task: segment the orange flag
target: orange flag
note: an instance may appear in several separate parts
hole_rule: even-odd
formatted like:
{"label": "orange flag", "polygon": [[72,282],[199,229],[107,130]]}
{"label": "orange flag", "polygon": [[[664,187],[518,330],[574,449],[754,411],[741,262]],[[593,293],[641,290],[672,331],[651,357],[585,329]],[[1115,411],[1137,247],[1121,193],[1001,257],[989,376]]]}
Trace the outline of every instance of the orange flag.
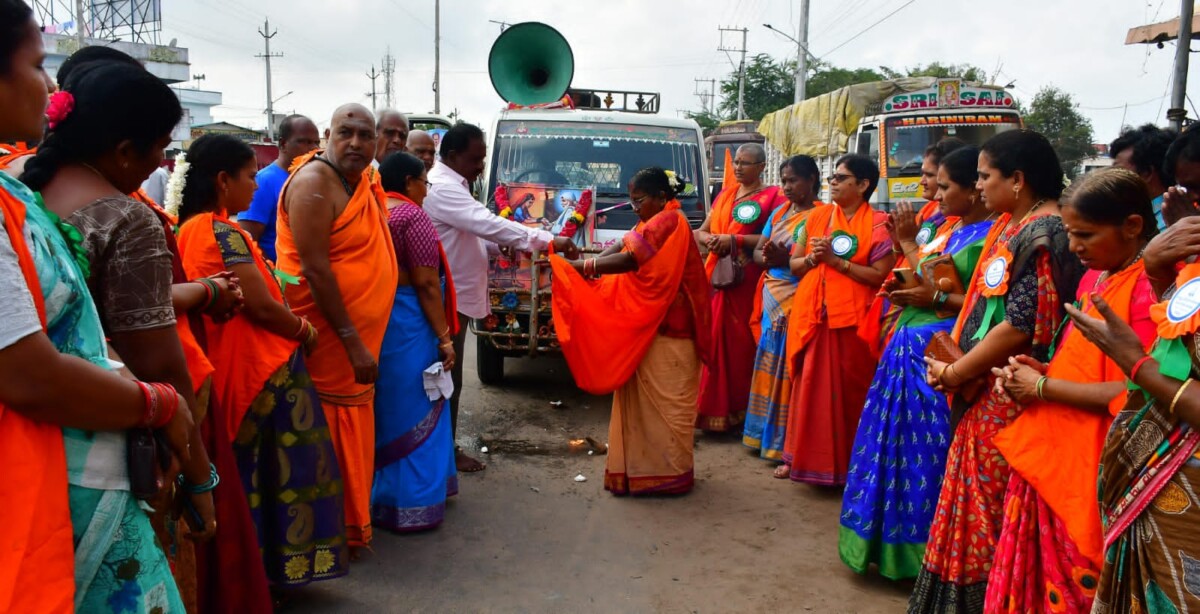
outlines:
{"label": "orange flag", "polygon": [[733,156],[731,148],[726,148],[725,150],[723,182],[722,189],[726,189],[737,183],[736,175],[734,173]]}

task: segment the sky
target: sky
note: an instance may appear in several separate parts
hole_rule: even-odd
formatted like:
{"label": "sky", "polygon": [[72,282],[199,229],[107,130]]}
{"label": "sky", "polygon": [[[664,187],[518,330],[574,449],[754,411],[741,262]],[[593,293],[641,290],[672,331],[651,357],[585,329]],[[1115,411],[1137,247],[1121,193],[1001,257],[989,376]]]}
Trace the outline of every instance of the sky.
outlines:
{"label": "sky", "polygon": [[[935,62],[979,65],[1000,84],[1015,82],[1012,92],[1027,103],[1042,86],[1054,85],[1072,94],[1093,126],[1096,142],[1111,142],[1123,124],[1164,123],[1175,46],[1123,45],[1129,27],[1170,19],[1179,12],[1177,0],[1014,0],[986,3],[957,0],[811,0],[808,50],[838,67],[910,66]],[[164,2],[162,43],[175,39],[189,50],[193,74],[205,74],[201,89],[223,91],[224,105],[213,110],[217,120],[253,127],[264,127],[265,84],[261,30],[265,18],[278,33],[272,40],[273,80],[276,112],[300,112],[326,126],[333,108],[345,102],[370,102],[368,73],[390,48],[396,59],[395,107],[408,111],[433,111],[434,0],[188,0]],[[734,68],[722,51],[719,27],[748,28],[748,54],[767,53],[779,59],[795,57],[796,45],[762,26],[765,22],[794,35],[799,21],[800,0],[611,0],[582,2],[539,0],[441,0],[441,113],[457,110],[462,119],[486,126],[504,103],[492,89],[486,70],[488,52],[503,22],[541,21],[556,27],[572,45],[576,66],[573,86],[661,92],[663,115],[701,109],[694,79],[725,78]],[[741,36],[726,37],[726,46],[738,46]]]}

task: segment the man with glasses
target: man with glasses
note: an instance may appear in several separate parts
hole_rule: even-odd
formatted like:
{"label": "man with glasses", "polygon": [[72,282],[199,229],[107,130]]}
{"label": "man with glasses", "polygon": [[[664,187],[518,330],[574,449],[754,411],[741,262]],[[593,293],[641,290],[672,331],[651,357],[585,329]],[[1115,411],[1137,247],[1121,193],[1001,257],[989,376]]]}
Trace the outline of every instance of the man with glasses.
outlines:
{"label": "man with glasses", "polygon": [[[750,328],[759,279],[764,270],[753,262],[752,254],[760,239],[763,228],[776,207],[788,202],[778,186],[765,186],[761,178],[766,165],[766,152],[760,144],[751,143],[740,146],[732,160],[736,182],[725,186],[718,196],[708,217],[695,233],[698,241],[707,248],[706,270],[715,290],[712,301],[714,356],[712,368],[705,367],[701,374],[697,426],[705,431],[724,432],[737,429],[743,421],[747,408],[757,346]],[[718,272],[718,260],[729,258],[733,261],[723,263]]]}

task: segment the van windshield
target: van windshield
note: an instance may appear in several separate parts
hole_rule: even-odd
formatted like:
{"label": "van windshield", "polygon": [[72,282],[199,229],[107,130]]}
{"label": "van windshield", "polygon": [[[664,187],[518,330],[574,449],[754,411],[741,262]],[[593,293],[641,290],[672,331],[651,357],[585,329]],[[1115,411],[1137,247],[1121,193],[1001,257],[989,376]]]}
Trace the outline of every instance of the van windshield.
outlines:
{"label": "van windshield", "polygon": [[1020,127],[1020,117],[1015,113],[993,113],[969,112],[894,118],[886,120],[886,138],[888,177],[919,177],[925,148],[947,137],[956,137],[977,147],[999,132]]}
{"label": "van windshield", "polygon": [[[702,182],[702,153],[695,131],[662,127],[596,122],[578,122],[543,120],[506,120],[498,123],[495,148],[491,153],[488,199],[498,183],[539,183],[545,185],[595,187],[599,209],[628,201],[627,183],[638,170],[653,165],[674,171],[689,184],[689,188],[678,200],[689,218],[702,220],[704,214],[700,191],[695,186]],[[628,206],[611,211],[603,217],[597,228],[627,230],[637,224],[637,217]]]}

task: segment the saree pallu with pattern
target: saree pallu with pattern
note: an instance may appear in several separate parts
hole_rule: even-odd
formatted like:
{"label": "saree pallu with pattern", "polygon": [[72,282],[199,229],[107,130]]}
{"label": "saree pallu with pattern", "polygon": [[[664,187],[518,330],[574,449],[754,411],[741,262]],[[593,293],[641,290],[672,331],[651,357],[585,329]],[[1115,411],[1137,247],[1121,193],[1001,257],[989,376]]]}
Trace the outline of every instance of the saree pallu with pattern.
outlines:
{"label": "saree pallu with pattern", "polygon": [[413,286],[398,286],[392,311],[380,356],[380,376],[376,386],[375,415],[377,442],[375,454],[375,473],[371,499],[372,522],[378,527],[399,532],[419,531],[438,527],[444,519],[447,498],[458,493],[458,485],[448,401],[444,398],[430,400],[423,383],[423,371],[438,361],[438,339],[426,319]]}

